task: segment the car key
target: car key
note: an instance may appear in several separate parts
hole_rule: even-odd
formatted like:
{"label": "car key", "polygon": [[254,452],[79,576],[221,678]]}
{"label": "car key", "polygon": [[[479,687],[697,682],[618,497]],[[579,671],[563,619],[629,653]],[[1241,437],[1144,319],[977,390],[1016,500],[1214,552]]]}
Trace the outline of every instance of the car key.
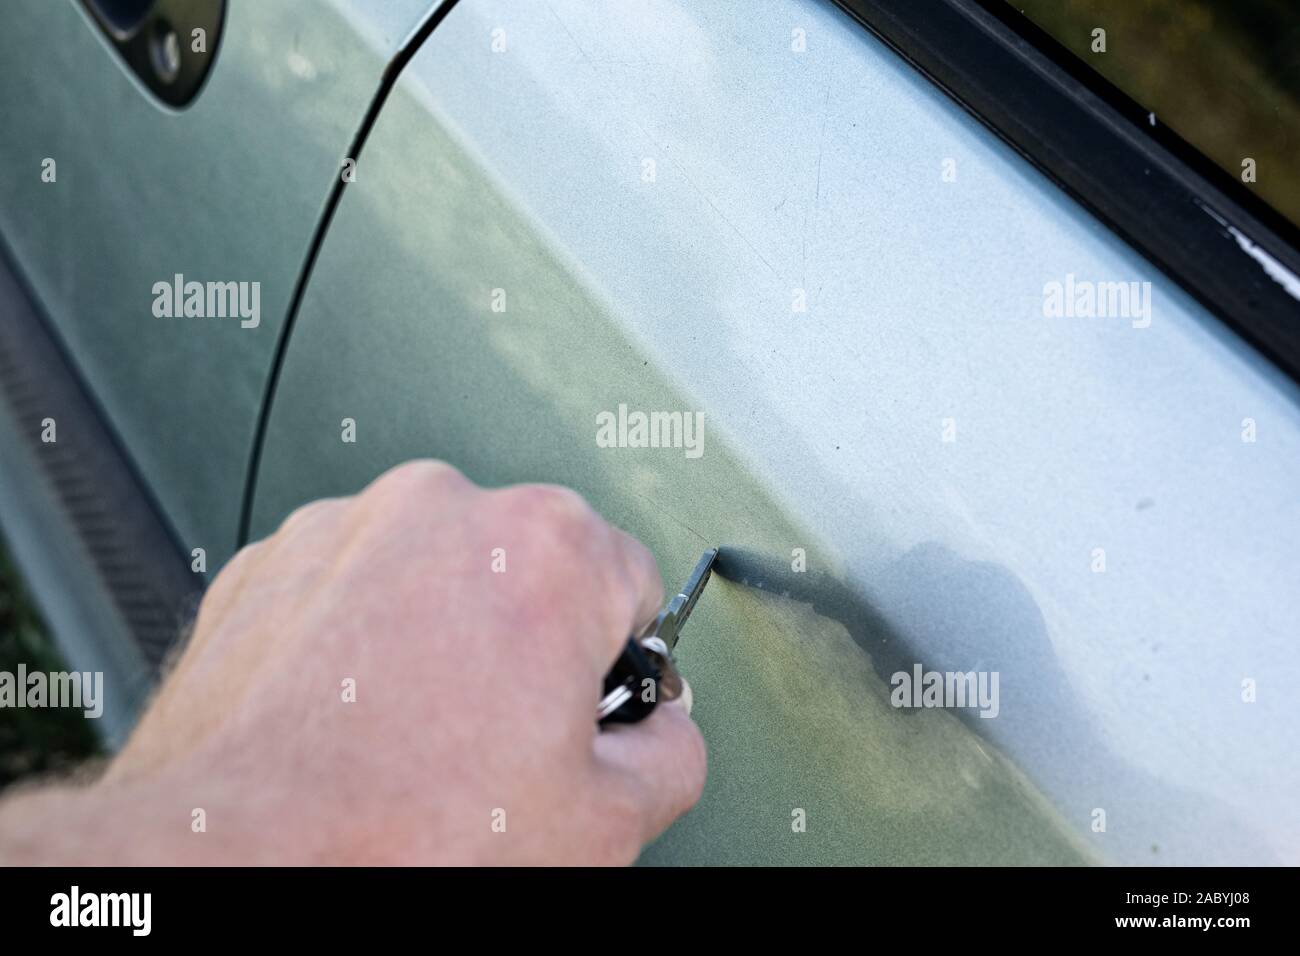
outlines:
{"label": "car key", "polygon": [[639,636],[630,636],[618,660],[605,679],[603,696],[597,710],[598,724],[638,722],[649,715],[660,699],[671,700],[681,695],[682,682],[671,656],[679,635],[709,579],[718,550],[712,549],[704,553],[683,588],[669,601],[650,626]]}

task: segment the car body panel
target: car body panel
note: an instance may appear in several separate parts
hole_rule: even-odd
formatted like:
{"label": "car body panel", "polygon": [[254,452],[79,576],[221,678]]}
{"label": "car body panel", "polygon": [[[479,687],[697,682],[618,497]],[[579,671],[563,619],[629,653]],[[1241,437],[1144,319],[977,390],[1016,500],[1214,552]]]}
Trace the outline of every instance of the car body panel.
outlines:
{"label": "car body panel", "polygon": [[[345,154],[394,52],[434,4],[428,0],[383,3],[231,0],[215,65],[197,99],[182,111],[163,106],[131,73],[77,0],[16,0],[8,6],[0,44],[5,79],[0,95],[6,132],[0,143],[0,235],[185,547],[205,549],[209,571],[217,568],[234,549],[248,456],[279,329],[327,196]],[[171,282],[176,273],[196,282],[260,282],[260,323],[244,329],[238,319],[160,318],[153,313],[155,282]],[[55,160],[55,181],[42,181],[43,161]]]}
{"label": "car body panel", "polygon": [[[460,2],[408,66],[377,122],[308,288],[272,412],[253,520],[260,535],[309,498],[355,491],[387,467],[417,455],[446,458],[484,485],[543,480],[568,484],[654,550],[669,588],[714,544],[749,585],[715,578],[678,647],[710,749],[711,773],[703,802],[646,853],[652,862],[1025,862],[1258,863],[1300,860],[1296,726],[1297,508],[1297,390],[1168,280],[830,4],[623,4]],[[1000,672],[1000,715],[891,707],[891,677],[913,667]],[[705,451],[597,447],[597,414],[628,408],[705,412]],[[1045,317],[1044,284],[1067,279],[1151,282],[1152,319]],[[342,419],[356,421],[356,443],[340,441]],[[1260,695],[1247,704],[1242,682],[1254,678]]]}

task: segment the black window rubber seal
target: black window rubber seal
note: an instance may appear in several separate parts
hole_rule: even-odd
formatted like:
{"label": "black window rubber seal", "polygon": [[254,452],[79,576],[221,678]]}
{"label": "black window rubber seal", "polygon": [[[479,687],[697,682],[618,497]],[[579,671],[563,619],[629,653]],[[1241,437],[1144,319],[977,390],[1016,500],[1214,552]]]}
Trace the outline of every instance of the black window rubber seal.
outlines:
{"label": "black window rubber seal", "polygon": [[1214,164],[1004,0],[834,0],[845,11],[976,118],[1295,381],[1300,382],[1300,300],[1295,285],[1300,274],[1300,231],[1236,178]]}

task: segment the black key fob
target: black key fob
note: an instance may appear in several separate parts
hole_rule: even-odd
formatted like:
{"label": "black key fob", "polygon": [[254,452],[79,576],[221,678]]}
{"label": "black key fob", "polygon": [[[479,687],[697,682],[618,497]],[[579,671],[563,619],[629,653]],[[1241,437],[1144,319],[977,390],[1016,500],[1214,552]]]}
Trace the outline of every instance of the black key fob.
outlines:
{"label": "black key fob", "polygon": [[618,660],[605,678],[601,710],[598,714],[598,723],[602,725],[609,723],[633,723],[642,720],[652,712],[658,700],[658,686],[662,672],[635,638],[629,638]]}

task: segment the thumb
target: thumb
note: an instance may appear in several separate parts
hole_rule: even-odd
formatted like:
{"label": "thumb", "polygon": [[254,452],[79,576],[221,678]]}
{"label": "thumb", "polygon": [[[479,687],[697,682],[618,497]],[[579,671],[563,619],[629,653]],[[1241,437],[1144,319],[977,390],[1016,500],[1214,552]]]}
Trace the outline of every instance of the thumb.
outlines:
{"label": "thumb", "polygon": [[644,720],[635,724],[615,724],[601,731],[595,742],[597,761],[629,784],[640,818],[642,844],[650,842],[699,800],[706,776],[707,758],[703,737],[683,704],[690,699],[689,685],[683,687],[683,698],[661,704]]}

